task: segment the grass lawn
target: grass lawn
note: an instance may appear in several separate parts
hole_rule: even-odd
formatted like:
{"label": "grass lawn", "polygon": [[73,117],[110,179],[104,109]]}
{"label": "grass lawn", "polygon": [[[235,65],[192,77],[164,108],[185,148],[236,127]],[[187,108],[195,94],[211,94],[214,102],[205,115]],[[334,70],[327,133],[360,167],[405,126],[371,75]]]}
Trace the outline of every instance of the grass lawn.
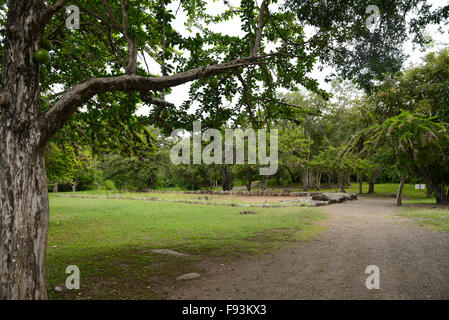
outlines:
{"label": "grass lawn", "polygon": [[424,226],[434,230],[449,232],[449,211],[446,209],[409,208],[408,208],[404,208],[399,215],[405,216],[411,218],[415,220],[422,226]]}
{"label": "grass lawn", "polygon": [[[318,209],[294,207],[286,208],[256,208],[256,215],[241,215],[240,212],[247,209],[237,207],[197,205],[159,201],[150,201],[63,198],[50,195],[50,204],[51,212],[46,265],[49,299],[160,299],[165,297],[168,291],[178,285],[176,277],[185,273],[203,271],[197,269],[196,263],[207,257],[219,257],[223,260],[266,253],[289,241],[304,241],[316,236],[325,229],[320,222],[325,218],[325,214]],[[59,294],[52,289],[57,285],[65,283],[66,276],[65,270],[68,265],[77,265],[81,272],[81,289]],[[149,250],[162,248],[190,254],[184,257],[154,253]]]}

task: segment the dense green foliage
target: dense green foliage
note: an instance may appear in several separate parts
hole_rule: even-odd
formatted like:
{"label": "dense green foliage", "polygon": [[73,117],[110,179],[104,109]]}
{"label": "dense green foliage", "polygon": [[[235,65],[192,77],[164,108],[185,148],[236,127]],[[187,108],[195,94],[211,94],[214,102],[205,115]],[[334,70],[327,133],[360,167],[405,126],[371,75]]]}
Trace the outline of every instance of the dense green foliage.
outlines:
{"label": "dense green foliage", "polygon": [[[447,81],[444,68],[447,64],[448,51],[444,50],[436,54],[430,54],[421,65],[408,70],[394,78],[385,81],[375,95],[366,96],[348,82],[332,82],[331,99],[326,100],[315,94],[290,93],[279,96],[289,114],[281,120],[269,122],[271,128],[279,130],[279,168],[274,176],[259,176],[259,164],[227,165],[172,165],[169,155],[173,142],[160,131],[154,128],[146,128],[152,147],[135,149],[134,153],[125,153],[116,148],[105,149],[103,153],[90,153],[88,146],[79,145],[76,152],[69,144],[62,147],[52,144],[47,155],[49,181],[52,186],[56,183],[72,185],[81,178],[81,189],[98,188],[143,191],[153,189],[188,189],[215,188],[229,180],[232,186],[244,185],[249,191],[256,182],[263,189],[273,185],[287,186],[291,183],[302,183],[304,189],[313,188],[319,189],[324,181],[343,191],[351,180],[367,180],[380,165],[384,169],[379,181],[398,181],[407,177],[409,181],[425,182],[438,202],[446,201],[449,176],[447,123],[444,115],[448,106],[444,102],[447,96],[439,97]],[[418,74],[425,75],[427,80],[418,87],[409,83]],[[391,117],[386,117],[383,110],[387,110]],[[404,99],[409,99],[413,103],[406,103]],[[403,106],[410,110],[404,112]]]}
{"label": "dense green foliage", "polygon": [[[409,37],[420,45],[430,43],[422,27],[432,23],[438,24],[448,18],[448,7],[433,8],[424,1],[400,1],[394,4],[383,1],[289,1],[278,6],[275,1],[263,2],[259,7],[255,1],[244,0],[237,7],[226,2],[222,10],[211,14],[205,1],[181,1],[178,8],[170,1],[129,1],[127,8],[129,31],[141,55],[137,63],[137,73],[144,76],[166,75],[255,55],[263,57],[261,61],[191,82],[188,100],[176,104],[155,102],[170,93],[170,89],[146,92],[121,92],[103,93],[88,102],[83,110],[78,110],[47,149],[48,172],[50,185],[73,186],[83,189],[120,189],[141,191],[162,188],[200,189],[221,186],[227,191],[234,186],[245,185],[249,191],[254,182],[264,188],[275,183],[286,187],[290,183],[302,183],[304,189],[318,188],[324,180],[342,190],[354,180],[369,180],[378,167],[382,169],[380,181],[398,181],[407,171],[410,181],[431,181],[439,168],[421,175],[409,168],[415,158],[397,157],[400,146],[407,146],[400,140],[407,136],[419,140],[430,132],[403,131],[407,128],[391,119],[406,110],[416,119],[426,120],[414,114],[437,118],[431,121],[448,123],[448,49],[428,55],[422,65],[400,71],[405,57],[402,45]],[[81,80],[100,75],[112,76],[123,72],[128,56],[129,43],[117,26],[123,17],[123,10],[119,2],[75,1],[83,12],[84,22],[80,30],[70,31],[59,28],[65,17],[57,13],[47,27],[41,46],[53,48],[52,65],[42,69],[44,111],[61,95],[54,91],[55,84],[62,84],[65,91]],[[275,128],[279,130],[279,169],[273,177],[263,177],[258,174],[259,164],[229,165],[171,165],[169,154],[173,142],[167,135],[175,128],[191,129],[192,120],[202,120],[203,128]],[[324,92],[309,75],[318,60],[334,66],[339,78],[353,81],[333,80],[331,92]],[[241,23],[242,35],[227,35],[215,31],[214,25],[237,18]],[[363,132],[370,134],[381,127],[396,133],[399,140],[382,140],[380,134],[370,137],[373,147],[363,146]],[[380,7],[380,21],[376,30],[367,29],[368,4]],[[439,154],[427,150],[425,145],[414,145],[410,152],[426,154],[428,166],[437,163]],[[186,33],[174,28],[179,9],[185,13]],[[136,111],[142,104],[150,107],[148,115],[137,116]],[[160,67],[151,69],[147,58]],[[314,26],[314,32],[305,32],[306,27]],[[416,13],[409,19],[404,19],[412,10]],[[438,184],[447,185],[444,176]],[[446,145],[443,136],[439,144]],[[191,112],[193,103],[198,107]]]}

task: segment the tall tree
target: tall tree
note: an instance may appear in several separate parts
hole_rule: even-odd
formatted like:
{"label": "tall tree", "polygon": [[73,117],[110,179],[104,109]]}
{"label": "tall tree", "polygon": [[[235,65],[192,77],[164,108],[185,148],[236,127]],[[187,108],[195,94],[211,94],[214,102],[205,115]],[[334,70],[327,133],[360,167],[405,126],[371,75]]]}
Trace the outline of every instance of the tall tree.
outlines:
{"label": "tall tree", "polygon": [[350,146],[350,149],[364,153],[372,154],[378,151],[385,152],[385,148],[389,149],[390,163],[394,163],[401,180],[404,180],[408,175],[407,173],[412,172],[425,181],[427,185],[432,191],[438,204],[445,204],[449,203],[449,163],[448,159],[449,151],[449,145],[448,124],[439,122],[434,116],[430,118],[419,114],[414,114],[405,111],[399,115],[385,120],[382,124],[378,124],[364,130],[359,133]]}

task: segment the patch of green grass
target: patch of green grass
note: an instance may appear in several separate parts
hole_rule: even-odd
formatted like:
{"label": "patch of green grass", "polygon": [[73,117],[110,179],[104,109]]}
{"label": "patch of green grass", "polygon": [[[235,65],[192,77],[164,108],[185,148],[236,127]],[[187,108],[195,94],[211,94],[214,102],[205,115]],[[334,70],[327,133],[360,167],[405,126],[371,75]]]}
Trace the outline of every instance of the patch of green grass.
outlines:
{"label": "patch of green grass", "polygon": [[415,204],[436,204],[436,200],[434,198],[430,198],[420,197],[422,198],[417,197],[419,198],[406,199],[405,198],[404,203]]}
{"label": "patch of green grass", "polygon": [[[318,209],[294,207],[282,208],[256,208],[256,215],[240,215],[244,208],[197,205],[159,201],[152,202],[127,200],[88,199],[63,198],[50,196],[51,213],[46,264],[49,298],[54,299],[72,299],[81,298],[104,299],[161,299],[176,283],[175,278],[183,273],[198,272],[195,262],[211,256],[233,259],[245,255],[260,254],[276,248],[287,241],[307,240],[315,237],[325,228],[318,223],[325,218],[325,214]],[[60,294],[53,291],[54,286],[65,283],[66,276],[65,269],[68,265],[77,265],[81,272],[81,289]],[[184,257],[173,256],[154,253],[149,250],[162,248],[190,254]]]}
{"label": "patch of green grass", "polygon": [[449,232],[449,210],[445,209],[416,208],[404,208],[399,215],[408,217],[413,219],[419,223],[420,225],[425,226],[434,230]]}

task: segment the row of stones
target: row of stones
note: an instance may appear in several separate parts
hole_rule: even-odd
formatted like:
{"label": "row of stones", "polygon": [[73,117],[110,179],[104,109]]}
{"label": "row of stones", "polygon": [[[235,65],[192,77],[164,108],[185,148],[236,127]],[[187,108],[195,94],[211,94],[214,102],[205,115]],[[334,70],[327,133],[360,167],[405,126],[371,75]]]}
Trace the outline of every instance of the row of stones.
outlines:
{"label": "row of stones", "polygon": [[[172,202],[192,204],[203,204],[215,206],[249,207],[257,207],[272,208],[294,206],[308,206],[312,207],[344,202],[346,200],[353,200],[357,199],[357,195],[353,193],[314,193],[313,195],[306,197],[302,197],[301,200],[286,200],[281,204],[247,204],[225,203],[220,203],[205,201],[207,202],[199,201],[179,200],[169,201],[167,202]],[[121,196],[94,196],[72,195],[58,195],[61,197],[81,198],[102,199],[125,199]],[[141,198],[131,197],[133,198],[125,198],[129,200],[152,201],[158,201],[161,199],[157,197],[145,198]],[[208,200],[208,198],[204,196],[204,200]]]}
{"label": "row of stones", "polygon": [[304,197],[311,196],[318,193],[316,192],[295,192],[290,190],[278,191],[219,191],[209,190],[187,191],[160,191],[156,190],[153,192],[162,193],[168,193],[191,194],[198,194],[221,195],[228,195],[251,196],[281,196]]}

